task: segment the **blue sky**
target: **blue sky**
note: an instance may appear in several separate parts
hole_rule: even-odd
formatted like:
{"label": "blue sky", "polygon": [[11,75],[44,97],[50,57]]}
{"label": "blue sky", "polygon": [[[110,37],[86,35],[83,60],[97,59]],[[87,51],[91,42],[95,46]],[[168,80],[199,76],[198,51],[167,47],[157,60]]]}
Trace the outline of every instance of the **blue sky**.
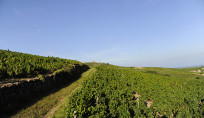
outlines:
{"label": "blue sky", "polygon": [[204,55],[204,0],[0,0],[0,49],[10,50],[15,51],[46,56],[54,56],[58,57],[78,60],[84,62],[96,61],[109,63],[122,66],[144,66],[179,67],[197,65],[204,65]]}

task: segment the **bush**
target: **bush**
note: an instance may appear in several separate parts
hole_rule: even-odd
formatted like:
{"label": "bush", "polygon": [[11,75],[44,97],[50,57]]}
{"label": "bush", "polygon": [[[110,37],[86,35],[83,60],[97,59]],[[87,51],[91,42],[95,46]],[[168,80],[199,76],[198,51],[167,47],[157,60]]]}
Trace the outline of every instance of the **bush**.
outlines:
{"label": "bush", "polygon": [[38,76],[42,82],[45,82],[45,77],[44,79],[43,75],[39,74]]}
{"label": "bush", "polygon": [[196,79],[200,79],[200,77],[196,77]]}

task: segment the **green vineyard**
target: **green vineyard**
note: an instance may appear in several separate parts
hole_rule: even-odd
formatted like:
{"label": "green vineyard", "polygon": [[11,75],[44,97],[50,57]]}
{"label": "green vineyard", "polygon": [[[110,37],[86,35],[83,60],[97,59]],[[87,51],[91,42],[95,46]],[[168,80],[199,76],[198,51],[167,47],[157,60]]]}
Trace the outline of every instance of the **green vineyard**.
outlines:
{"label": "green vineyard", "polygon": [[84,81],[82,88],[74,93],[67,104],[65,110],[65,117],[118,117],[136,117],[134,118],[143,117],[147,117],[152,118],[156,117],[181,118],[191,118],[204,117],[204,79],[197,79],[191,78],[187,79],[183,78],[178,78],[155,73],[145,72],[141,72],[135,69],[131,68],[123,68],[109,65],[103,66],[105,65],[96,67],[96,72],[92,75],[90,79]]}
{"label": "green vineyard", "polygon": [[[5,100],[9,99],[8,95],[13,92],[11,95],[17,99],[18,93],[22,93],[26,90],[34,91],[34,90],[38,88],[38,92],[41,92],[42,88],[52,84],[54,85],[49,87],[54,89],[55,83],[60,82],[64,84],[69,83],[71,84],[72,80],[77,81],[81,73],[87,70],[91,67],[90,71],[86,71],[91,75],[86,74],[82,76],[81,83],[76,84],[80,87],[71,93],[66,94],[70,96],[63,96],[66,92],[61,94],[60,98],[64,98],[68,99],[65,101],[59,116],[70,118],[75,117],[89,117],[116,118],[120,117],[125,118],[129,117],[130,118],[156,118],[154,117],[163,118],[200,118],[204,117],[204,75],[203,77],[204,67],[190,68],[185,68],[181,69],[177,68],[136,67],[125,67],[115,66],[108,63],[93,63],[91,62],[84,64],[78,61],[58,58],[56,57],[46,57],[22,53],[16,52],[12,52],[8,50],[0,50],[0,78],[2,82],[6,79],[10,80],[11,79],[17,80],[18,78],[29,77],[38,75],[41,81],[36,80],[39,84],[33,84],[28,82],[21,88],[22,90],[19,89],[22,85],[18,85],[17,89],[7,88],[13,90],[11,91],[0,92],[3,97],[1,103],[3,104]],[[31,117],[37,117],[41,111],[41,107],[37,107],[29,111],[27,114],[32,114]],[[47,79],[43,82],[44,75],[52,72],[59,79]],[[55,105],[53,103],[51,107],[47,106],[43,109],[44,114],[39,117],[44,117],[48,111]],[[27,116],[25,112],[20,112],[24,115],[19,114],[16,116]],[[81,70],[77,70],[75,63],[80,66]],[[31,84],[30,86],[34,86],[29,88],[27,84]],[[44,105],[44,101],[39,103]],[[31,111],[38,111],[39,113],[33,112]],[[76,69],[70,73],[72,69]],[[8,99],[4,99],[7,95]],[[72,87],[67,90],[72,90]],[[84,76],[86,79],[82,80]],[[9,100],[13,102],[13,99]],[[1,108],[5,108],[2,105]],[[46,110],[46,107],[50,109]],[[2,91],[7,89],[2,89]],[[19,90],[19,92],[14,92]],[[35,92],[28,92],[33,93]]]}
{"label": "green vineyard", "polygon": [[77,64],[81,64],[81,62],[73,60],[63,59],[55,57],[46,57],[28,54],[8,51],[6,50],[0,50],[0,79],[15,77],[26,77],[30,75],[44,74],[53,72],[64,67],[68,67],[68,65]]}

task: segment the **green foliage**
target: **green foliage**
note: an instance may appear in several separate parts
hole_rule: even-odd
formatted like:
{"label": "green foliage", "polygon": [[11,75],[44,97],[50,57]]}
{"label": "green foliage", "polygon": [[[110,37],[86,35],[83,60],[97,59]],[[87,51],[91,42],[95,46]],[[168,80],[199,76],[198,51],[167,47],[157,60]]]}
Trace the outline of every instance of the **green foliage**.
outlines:
{"label": "green foliage", "polygon": [[98,66],[110,66],[108,65],[114,66],[108,63],[104,63],[96,62],[86,62],[85,64],[92,68],[94,68]]}
{"label": "green foliage", "polygon": [[200,79],[200,77],[196,77],[196,79]]}
{"label": "green foliage", "polygon": [[[71,96],[68,104],[66,110],[66,117],[117,117],[172,117],[170,116],[179,117],[204,117],[203,101],[204,97],[204,79],[193,79],[175,78],[157,74],[153,73],[139,72],[134,69],[123,68],[112,66],[99,66],[95,68],[98,70],[93,74],[91,78],[85,81],[84,81],[82,89],[77,91]],[[153,101],[150,107],[148,108],[146,103],[150,100]],[[138,102],[135,97],[135,93],[140,95]]]}
{"label": "green foliage", "polygon": [[45,77],[44,79],[43,75],[39,74],[38,76],[42,82],[45,82]]}
{"label": "green foliage", "polygon": [[146,71],[146,73],[149,73],[158,74],[156,71]]}
{"label": "green foliage", "polygon": [[75,60],[62,59],[57,57],[46,57],[28,54],[8,51],[4,50],[0,50],[0,78],[17,77],[26,77],[32,75],[42,74],[49,73],[53,72],[59,69],[68,67],[70,65],[76,64],[80,64],[82,63]]}

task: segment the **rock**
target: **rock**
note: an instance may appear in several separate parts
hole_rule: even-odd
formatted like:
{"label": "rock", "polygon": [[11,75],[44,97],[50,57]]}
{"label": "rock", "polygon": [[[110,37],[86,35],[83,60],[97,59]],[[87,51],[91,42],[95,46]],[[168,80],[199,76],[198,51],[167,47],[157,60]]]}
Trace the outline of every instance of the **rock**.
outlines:
{"label": "rock", "polygon": [[198,72],[195,70],[191,71],[189,72]]}
{"label": "rock", "polygon": [[139,97],[141,96],[137,93],[136,92],[134,96],[136,101],[139,102]]}
{"label": "rock", "polygon": [[150,108],[150,107],[153,102],[153,100],[149,99],[148,101],[144,102],[146,107],[149,108]]}
{"label": "rock", "polygon": [[133,68],[137,69],[143,69],[143,67],[139,66],[137,66]]}
{"label": "rock", "polygon": [[197,70],[198,73],[203,72],[201,70]]}

